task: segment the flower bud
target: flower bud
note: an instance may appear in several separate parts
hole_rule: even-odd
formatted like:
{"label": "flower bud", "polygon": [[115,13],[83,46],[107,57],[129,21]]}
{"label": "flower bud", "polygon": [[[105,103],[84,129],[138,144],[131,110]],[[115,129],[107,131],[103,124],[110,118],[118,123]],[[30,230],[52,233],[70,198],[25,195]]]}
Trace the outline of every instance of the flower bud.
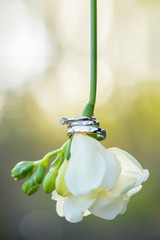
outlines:
{"label": "flower bud", "polygon": [[64,153],[62,154],[63,153],[59,153],[54,161],[51,163],[50,168],[50,169],[60,167],[64,159]]}
{"label": "flower bud", "polygon": [[34,194],[39,188],[39,183],[38,185],[36,181],[35,183],[35,179],[33,177],[32,175],[32,177],[26,180],[22,186],[22,189],[25,194],[30,195]]}
{"label": "flower bud", "polygon": [[11,174],[11,175],[15,180],[19,180],[27,176],[30,171],[31,173],[34,167],[34,163],[31,161],[23,161],[19,163],[15,165],[16,166],[12,169]]}
{"label": "flower bud", "polygon": [[55,190],[55,183],[58,173],[59,169],[63,162],[65,158],[65,154],[63,152],[62,154],[60,153],[50,166],[49,172],[47,174],[43,182],[43,188],[45,193],[49,193]]}
{"label": "flower bud", "polygon": [[56,190],[58,194],[64,197],[68,196],[72,195],[71,194],[68,189],[65,183],[65,173],[68,165],[68,161],[66,159],[61,166],[59,170],[58,175],[56,179]]}
{"label": "flower bud", "polygon": [[44,163],[40,163],[37,169],[33,175],[33,177],[36,183],[39,184],[43,181],[45,175],[46,169],[46,165],[45,167]]}
{"label": "flower bud", "polygon": [[43,188],[45,193],[50,193],[55,190],[55,183],[58,172],[58,170],[55,166],[55,168],[51,168],[45,177],[43,183]]}

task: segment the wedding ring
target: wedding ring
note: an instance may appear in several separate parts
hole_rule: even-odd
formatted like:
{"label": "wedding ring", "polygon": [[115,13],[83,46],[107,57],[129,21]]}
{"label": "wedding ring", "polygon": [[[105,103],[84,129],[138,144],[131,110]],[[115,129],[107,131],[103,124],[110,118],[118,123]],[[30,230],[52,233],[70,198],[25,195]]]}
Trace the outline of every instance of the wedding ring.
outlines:
{"label": "wedding ring", "polygon": [[62,125],[67,124],[68,126],[67,136],[71,137],[72,135],[73,137],[74,133],[85,133],[90,136],[94,138],[95,138],[100,141],[105,139],[106,137],[106,131],[103,129],[98,127],[100,126],[99,121],[97,121],[95,117],[91,116],[90,117],[84,116],[79,116],[81,117],[65,118],[61,118],[60,120],[60,124]]}

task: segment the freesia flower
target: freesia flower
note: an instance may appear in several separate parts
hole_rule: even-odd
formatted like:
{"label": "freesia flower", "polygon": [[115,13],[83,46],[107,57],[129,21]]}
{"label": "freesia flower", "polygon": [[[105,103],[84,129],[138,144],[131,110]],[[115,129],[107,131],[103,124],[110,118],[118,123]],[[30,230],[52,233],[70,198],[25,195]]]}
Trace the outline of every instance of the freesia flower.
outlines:
{"label": "freesia flower", "polygon": [[141,183],[148,179],[149,175],[149,171],[146,169],[144,170],[138,161],[128,153],[118,148],[112,148],[106,149],[96,140],[84,134],[75,134],[71,146],[71,155],[69,161],[65,160],[60,168],[56,181],[56,189],[52,194],[52,199],[57,201],[56,209],[59,216],[64,216],[68,221],[73,223],[81,221],[83,217],[92,214],[98,217],[109,220],[114,219],[117,215],[125,212],[130,198],[134,194],[138,192],[142,187]]}

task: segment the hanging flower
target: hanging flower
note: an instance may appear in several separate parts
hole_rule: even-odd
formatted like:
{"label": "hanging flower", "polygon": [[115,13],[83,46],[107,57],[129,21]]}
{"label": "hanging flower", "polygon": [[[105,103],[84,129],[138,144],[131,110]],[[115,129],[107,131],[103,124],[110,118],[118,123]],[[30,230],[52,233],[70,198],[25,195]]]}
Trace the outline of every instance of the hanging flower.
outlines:
{"label": "hanging flower", "polygon": [[[12,177],[16,180],[27,178],[23,184],[22,189],[25,194],[31,195],[38,191],[41,184],[43,184],[43,189],[46,194],[52,193],[52,199],[58,201],[56,206],[58,215],[63,216],[70,222],[78,222],[82,220],[84,216],[91,214],[106,219],[110,220],[114,219],[117,215],[125,212],[130,198],[134,194],[138,192],[142,187],[141,183],[148,179],[149,173],[147,169],[144,170],[137,160],[125,151],[115,148],[105,149],[98,141],[104,140],[106,136],[106,131],[100,128],[100,125],[94,116],[94,111],[96,98],[97,76],[97,0],[91,0],[91,69],[90,92],[89,99],[84,108],[81,116],[69,118],[60,118],[60,124],[67,124],[67,136],[70,138],[64,143],[62,147],[48,153],[42,158],[36,161],[23,161],[15,165],[11,172]],[[56,157],[50,165],[51,158]]]}
{"label": "hanging flower", "polygon": [[71,146],[71,155],[69,161],[65,159],[59,170],[56,180],[56,189],[52,194],[52,199],[57,201],[56,209],[59,216],[64,216],[68,221],[73,223],[81,221],[83,217],[92,214],[104,219],[111,220],[115,218],[118,214],[122,214],[126,211],[127,205],[131,196],[139,191],[142,187],[141,183],[148,179],[149,175],[149,171],[146,169],[144,170],[138,161],[128,153],[117,148],[112,148],[106,149],[96,140],[83,134],[75,134]]}

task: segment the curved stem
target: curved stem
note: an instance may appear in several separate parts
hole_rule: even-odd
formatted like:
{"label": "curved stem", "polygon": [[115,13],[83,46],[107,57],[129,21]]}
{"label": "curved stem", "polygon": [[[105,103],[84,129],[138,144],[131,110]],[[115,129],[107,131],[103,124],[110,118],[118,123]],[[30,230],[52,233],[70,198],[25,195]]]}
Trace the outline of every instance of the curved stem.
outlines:
{"label": "curved stem", "polygon": [[[46,163],[45,162],[48,164],[48,162],[50,159],[51,158],[59,153],[63,152],[66,148],[67,147],[70,140],[69,140],[64,143],[66,144],[62,144],[64,145],[60,148],[46,154],[42,159],[42,160],[39,161]],[[37,162],[39,162],[38,160]]]}
{"label": "curved stem", "polygon": [[83,111],[82,116],[93,116],[94,114],[94,109],[96,100],[96,96],[97,78],[97,0],[91,0],[90,4],[91,6],[91,67],[90,86],[90,95],[89,100],[85,106]]}

